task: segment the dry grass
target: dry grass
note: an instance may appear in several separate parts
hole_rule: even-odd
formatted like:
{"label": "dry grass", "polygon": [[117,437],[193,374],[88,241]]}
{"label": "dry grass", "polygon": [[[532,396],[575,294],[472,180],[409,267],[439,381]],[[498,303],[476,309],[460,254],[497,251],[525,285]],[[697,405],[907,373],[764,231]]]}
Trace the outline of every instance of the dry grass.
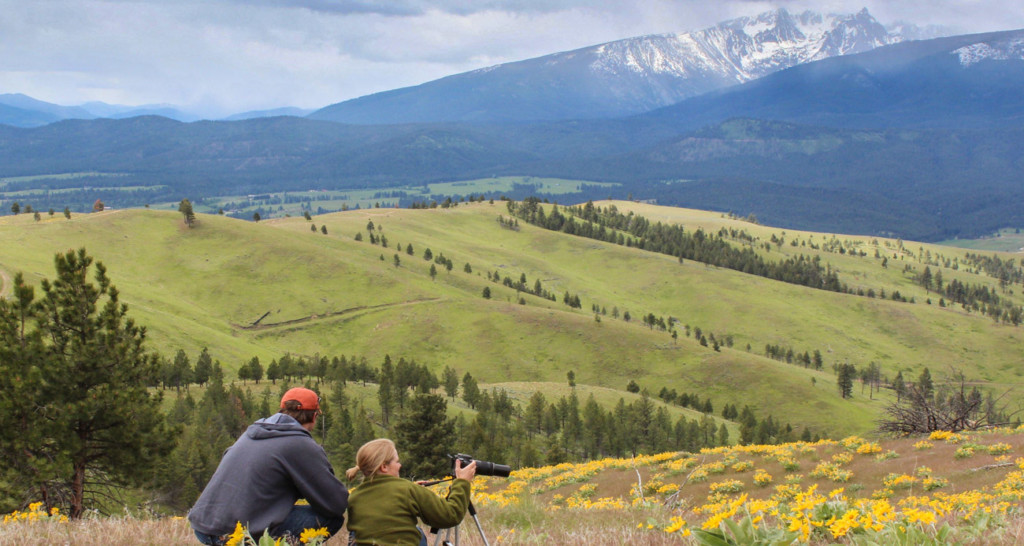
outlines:
{"label": "dry grass", "polygon": [[[690,470],[668,472],[666,465],[689,455],[675,454],[662,462],[638,461],[633,468],[612,461],[583,469],[584,465],[532,470],[517,478],[478,478],[475,489],[479,519],[490,544],[577,544],[600,545],[637,544],[680,544],[694,541],[663,530],[673,516],[683,516],[696,529],[707,515],[699,516],[694,509],[708,501],[715,482],[734,479],[751,499],[769,497],[776,486],[794,477],[803,489],[816,484],[821,492],[843,487],[851,497],[866,498],[883,489],[887,475],[919,476],[920,468],[949,481],[941,493],[992,491],[995,484],[1020,469],[1018,460],[1024,453],[1024,434],[1019,431],[998,431],[961,437],[954,441],[911,439],[882,441],[871,450],[860,452],[849,444],[824,443],[793,451],[800,468],[786,472],[777,461],[766,455],[736,451],[725,455],[720,451],[695,455],[696,465],[728,460],[725,469],[702,480],[688,480]],[[69,523],[21,521],[0,525],[0,545],[79,545],[198,544],[184,518],[147,519],[97,517]],[[1024,520],[1019,493],[1012,509],[988,525],[966,524],[951,513],[941,515],[932,530],[947,522],[958,529],[954,539],[961,544],[1024,544]],[[853,473],[848,483],[809,476],[818,463],[835,460],[843,457],[842,468]],[[621,499],[619,508],[574,508],[566,501],[586,489],[596,498]],[[658,489],[661,484],[679,484],[677,494],[647,492],[642,503],[630,502],[639,476],[646,488]],[[909,496],[929,495],[918,480],[908,487],[896,487],[889,494],[892,505]],[[475,546],[484,544],[472,520],[467,518],[461,526],[460,544]],[[775,478],[770,487],[754,484],[755,469],[765,469]],[[957,457],[956,451],[966,445],[976,446],[974,455]],[[546,476],[558,477],[562,473],[574,479],[543,485]],[[345,530],[326,544],[336,546],[347,544]],[[509,487],[520,492],[503,502],[501,492]],[[837,543],[852,543],[845,536]]]}
{"label": "dry grass", "polygon": [[[41,522],[12,524],[0,527],[0,546],[70,545],[75,546],[115,546],[199,544],[186,520],[175,518],[155,520],[143,520],[128,518],[100,518],[68,523]],[[662,534],[653,534],[637,527],[631,513],[596,513],[551,515],[540,529],[524,530],[496,523],[491,515],[480,513],[480,521],[490,544],[582,544],[595,545],[648,544],[652,546],[678,544],[678,539]],[[460,530],[460,545],[477,546],[484,544],[472,521],[467,518]],[[342,546],[347,544],[344,530],[327,542],[326,546]],[[430,535],[428,543],[433,544],[434,536]]]}
{"label": "dry grass", "polygon": [[186,520],[179,518],[170,518],[151,520],[118,517],[116,518],[89,518],[68,523],[46,522],[21,522],[0,526],[0,546],[65,545],[75,546],[84,545],[125,546],[168,544],[199,544]]}
{"label": "dry grass", "polygon": [[[490,544],[619,546],[625,544],[660,546],[695,542],[645,528],[647,519],[663,509],[647,509],[639,511],[611,511],[546,513],[530,528],[525,529],[500,523],[501,511],[489,512],[482,511],[479,515],[482,526]],[[175,518],[144,520],[129,518],[98,518],[69,523],[19,523],[0,527],[0,546],[43,546],[62,545],[83,546],[198,545],[186,520]],[[1024,544],[1024,518],[1017,517],[1010,520],[1003,529],[970,539],[960,536],[959,545],[1001,545]],[[484,545],[471,519],[467,519],[460,529],[460,544],[468,546]],[[347,543],[344,530],[327,542],[326,546],[343,546]],[[434,535],[429,535],[428,544],[434,544]]]}
{"label": "dry grass", "polygon": [[[619,546],[625,544],[658,546],[681,544],[680,538],[646,529],[646,518],[644,513],[604,511],[598,512],[547,514],[540,527],[525,530],[500,524],[492,514],[480,512],[481,524],[490,544]],[[49,523],[23,523],[0,527],[0,546],[37,546],[67,545],[80,546],[199,545],[185,519],[141,520],[126,518],[105,519],[91,519],[67,524]],[[983,545],[1001,545],[1024,544],[1024,518],[1013,518],[1004,529],[968,540],[961,536],[960,544]],[[483,542],[471,520],[466,519],[460,531],[460,544],[468,546],[482,546]],[[347,544],[343,532],[326,542],[326,546],[342,546]],[[433,544],[434,536],[430,534],[428,543]]]}

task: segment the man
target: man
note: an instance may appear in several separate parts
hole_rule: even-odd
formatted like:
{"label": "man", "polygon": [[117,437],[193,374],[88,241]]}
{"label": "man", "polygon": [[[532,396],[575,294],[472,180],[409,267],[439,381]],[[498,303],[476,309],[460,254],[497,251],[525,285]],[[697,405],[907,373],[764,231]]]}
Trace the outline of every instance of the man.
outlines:
{"label": "man", "polygon": [[[310,434],[320,413],[319,397],[313,390],[293,387],[282,396],[279,414],[254,422],[226,452],[212,478],[189,513],[188,518],[200,543],[211,545],[223,544],[238,522],[247,527],[255,539],[267,532],[274,537],[289,535],[298,538],[303,530],[325,527],[332,536],[342,527],[348,499],[348,490],[336,477],[323,449]],[[294,505],[298,498],[307,499],[308,505]]]}

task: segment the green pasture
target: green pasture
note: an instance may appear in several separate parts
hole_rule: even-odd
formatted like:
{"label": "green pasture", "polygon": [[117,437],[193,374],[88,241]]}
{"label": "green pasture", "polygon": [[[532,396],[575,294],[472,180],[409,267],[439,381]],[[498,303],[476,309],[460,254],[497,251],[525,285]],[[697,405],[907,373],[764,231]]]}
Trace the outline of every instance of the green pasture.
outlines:
{"label": "green pasture", "polygon": [[[35,189],[14,191],[8,192],[0,191],[0,200],[26,199],[36,197],[43,197],[49,195],[56,195],[81,191],[83,188],[57,188],[55,189]],[[120,191],[127,192],[144,190],[159,189],[164,186],[90,186],[93,190],[112,191],[116,192]]]}
{"label": "green pasture", "polygon": [[[508,176],[472,180],[398,186],[368,189],[332,190],[317,190],[286,192],[269,192],[270,197],[284,201],[286,197],[306,199],[311,201],[268,204],[264,201],[251,201],[248,195],[223,196],[207,198],[194,206],[195,212],[215,214],[222,209],[228,212],[236,211],[250,214],[260,208],[271,211],[270,217],[276,218],[294,216],[302,217],[306,210],[316,211],[320,207],[326,210],[394,208],[398,202],[398,198],[377,196],[394,192],[404,192],[409,199],[427,201],[434,195],[458,195],[462,196],[499,193],[513,191],[515,183],[535,186],[538,193],[561,195],[570,195],[579,192],[583,184],[610,187],[619,184],[552,178],[521,176]],[[177,211],[178,202],[154,203],[153,208]]]}
{"label": "green pasture", "polygon": [[559,195],[577,193],[581,191],[582,185],[609,187],[619,186],[620,184],[553,178],[524,176],[505,176],[498,177],[452,182],[428,184],[429,190],[428,194],[460,195],[512,191],[515,184],[536,186],[538,193],[552,194]]}
{"label": "green pasture", "polygon": [[11,182],[26,182],[48,180],[63,180],[87,177],[109,177],[126,176],[126,174],[120,173],[86,172],[78,172],[74,173],[64,173],[46,174],[12,177],[0,177],[0,185]]}
{"label": "green pasture", "polygon": [[938,244],[978,251],[995,251],[1017,253],[1024,260],[1024,236],[1017,227],[1013,229],[1002,229],[993,236],[974,239],[954,239],[941,242]]}
{"label": "green pasture", "polygon": [[[396,187],[394,188],[359,190],[317,190],[289,192],[272,192],[268,193],[272,198],[284,201],[286,197],[311,200],[288,203],[268,203],[262,200],[250,200],[248,195],[221,196],[206,198],[200,203],[195,204],[194,209],[197,213],[215,214],[223,208],[226,212],[238,211],[250,213],[260,208],[271,211],[273,217],[302,216],[310,207],[314,212],[319,207],[329,210],[340,210],[344,208],[358,208],[393,207],[397,204],[397,198],[387,197],[374,197],[378,192],[405,191],[413,195],[417,194],[422,187]],[[177,211],[180,202],[167,202],[154,205],[157,209]]]}
{"label": "green pasture", "polygon": [[[414,359],[439,373],[446,365],[474,375],[484,384],[536,385],[539,390],[565,384],[567,371],[575,371],[578,388],[596,389],[614,403],[632,379],[655,395],[663,387],[711,398],[717,415],[726,403],[755,406],[759,415],[837,435],[868,432],[889,398],[886,393],[870,396],[856,387],[852,401],[839,398],[831,365],[846,361],[863,367],[874,360],[890,378],[900,369],[911,380],[927,365],[938,380],[953,367],[997,391],[1017,384],[1023,345],[1020,328],[995,324],[988,318],[923,303],[907,304],[813,290],[634,249],[566,236],[524,224],[516,232],[502,227],[496,218],[509,215],[503,202],[463,204],[449,209],[362,209],[314,217],[310,222],[299,216],[256,223],[201,213],[194,229],[187,228],[176,211],[131,210],[33,220],[25,215],[0,217],[0,269],[10,274],[22,270],[31,284],[53,276],[53,253],[84,246],[105,265],[135,319],[148,327],[150,346],[169,358],[181,347],[194,359],[205,345],[232,378],[239,365],[256,355],[265,363],[284,354],[365,356],[375,366],[387,355]],[[873,259],[821,252],[822,260],[833,260],[843,279],[861,269],[869,282],[903,291],[900,267],[881,268]],[[820,350],[826,363],[823,372],[764,358],[764,344],[779,344],[800,353]],[[517,279],[524,273],[531,288],[537,279],[559,298],[555,303],[487,281],[486,271]],[[735,339],[733,347],[715,351],[684,335],[683,325]],[[639,318],[646,313],[678,319],[679,338],[644,326]],[[426,247],[453,260],[451,273],[439,265],[435,280],[422,256]],[[388,238],[388,248],[368,243],[367,221]],[[574,311],[560,301],[565,290],[582,298],[583,308]],[[678,209],[636,205],[669,218]],[[761,226],[730,219],[762,238]],[[728,220],[709,212],[699,221],[711,223]],[[978,283],[987,277],[960,270],[949,275],[971,275]],[[787,244],[767,256],[798,251]],[[592,303],[608,311],[595,318]],[[481,297],[484,286],[491,289],[492,299]],[[627,323],[620,314],[628,310],[634,319]],[[327,225],[327,235],[309,229]]]}

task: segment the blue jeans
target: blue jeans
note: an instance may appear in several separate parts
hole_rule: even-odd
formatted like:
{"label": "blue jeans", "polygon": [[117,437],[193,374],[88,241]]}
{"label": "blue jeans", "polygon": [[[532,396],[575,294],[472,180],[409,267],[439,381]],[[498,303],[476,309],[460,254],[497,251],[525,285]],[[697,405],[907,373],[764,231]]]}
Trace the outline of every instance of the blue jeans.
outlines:
{"label": "blue jeans", "polygon": [[270,530],[270,534],[275,537],[281,537],[290,534],[297,539],[301,534],[305,529],[317,529],[326,527],[330,537],[336,534],[344,524],[345,520],[343,516],[335,518],[326,517],[319,514],[309,505],[295,505],[285,520]]}
{"label": "blue jeans", "polygon": [[[272,537],[281,537],[288,535],[298,538],[305,529],[318,529],[322,527],[326,527],[330,537],[336,534],[344,524],[344,517],[332,518],[319,515],[310,505],[295,505],[284,521],[269,530]],[[222,546],[226,541],[226,536],[214,536],[195,531],[196,536],[200,543],[212,546]],[[250,534],[258,541],[263,534],[263,530],[258,531],[250,530]]]}

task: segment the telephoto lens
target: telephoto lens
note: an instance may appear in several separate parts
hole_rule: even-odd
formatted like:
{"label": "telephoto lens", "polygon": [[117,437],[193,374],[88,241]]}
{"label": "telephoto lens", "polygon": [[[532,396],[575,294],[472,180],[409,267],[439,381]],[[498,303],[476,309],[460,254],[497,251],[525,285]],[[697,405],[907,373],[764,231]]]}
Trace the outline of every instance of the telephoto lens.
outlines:
{"label": "telephoto lens", "polygon": [[477,466],[476,471],[476,475],[486,476],[509,477],[511,470],[510,466],[486,461],[476,460],[470,455],[460,453],[455,455],[449,455],[454,469],[454,461],[459,460],[463,468],[471,463],[475,460]]}

